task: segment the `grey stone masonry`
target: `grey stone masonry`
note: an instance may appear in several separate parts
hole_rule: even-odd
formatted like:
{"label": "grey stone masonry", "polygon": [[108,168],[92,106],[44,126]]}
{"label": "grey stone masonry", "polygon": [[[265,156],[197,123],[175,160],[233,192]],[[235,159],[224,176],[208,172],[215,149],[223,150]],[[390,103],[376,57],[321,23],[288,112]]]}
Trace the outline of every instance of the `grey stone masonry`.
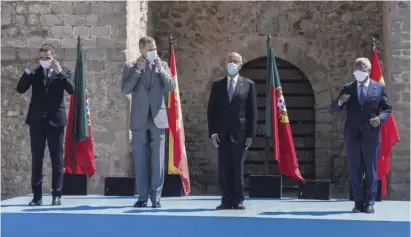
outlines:
{"label": "grey stone masonry", "polygon": [[[1,71],[2,105],[1,121],[2,157],[2,199],[30,193],[31,158],[28,128],[24,123],[30,99],[30,92],[20,96],[15,89],[19,79],[29,61],[37,60],[39,46],[44,43],[50,43],[56,47],[56,59],[73,71],[75,66],[77,36],[82,37],[86,76],[88,87],[97,172],[90,180],[90,193],[103,193],[104,176],[127,176],[131,174],[128,130],[129,100],[120,92],[120,85],[122,66],[126,60],[127,3],[126,1],[103,2],[79,2],[75,1],[37,2],[8,1],[1,3],[2,29]],[[144,16],[148,13],[143,1],[131,10],[135,11],[128,16],[134,23],[135,32],[139,32],[146,28]],[[45,173],[44,184],[44,192],[49,192],[51,187],[51,170],[49,154],[46,150],[44,169]],[[140,27],[140,22],[145,25]],[[69,96],[67,96],[67,108]]]}

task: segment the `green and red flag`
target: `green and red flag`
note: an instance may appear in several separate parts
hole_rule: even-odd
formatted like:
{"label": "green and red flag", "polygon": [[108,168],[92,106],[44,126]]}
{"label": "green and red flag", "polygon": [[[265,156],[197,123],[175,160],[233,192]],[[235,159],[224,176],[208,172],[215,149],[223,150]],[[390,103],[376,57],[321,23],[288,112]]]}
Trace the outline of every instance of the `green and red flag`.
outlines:
{"label": "green and red flag", "polygon": [[69,174],[88,174],[90,178],[95,172],[94,148],[93,144],[91,122],[87,91],[87,85],[84,72],[82,50],[81,41],[79,37],[77,45],[77,56],[74,80],[75,88],[75,92],[72,96],[71,94],[68,118],[68,123],[66,131],[64,151],[64,162],[65,172]]}
{"label": "green and red flag", "polygon": [[[399,133],[397,127],[395,119],[393,112],[382,126],[381,129],[381,141],[380,146],[379,157],[377,163],[377,173],[378,177],[382,182],[382,195],[385,196],[387,195],[386,181],[386,177],[389,171],[390,167],[390,155],[391,149],[400,139]],[[383,76],[378,57],[378,53],[374,44],[371,56],[371,67],[370,78],[375,81],[385,84]]]}
{"label": "green and red flag", "polygon": [[169,137],[168,150],[168,174],[175,175],[180,175],[185,195],[189,195],[191,191],[187,158],[185,143],[184,127],[183,122],[180,99],[177,74],[175,55],[173,46],[170,41],[170,55],[169,64],[171,73],[175,81],[175,90],[169,93],[168,106]]}
{"label": "green and red flag", "polygon": [[269,38],[267,39],[267,65],[268,75],[266,87],[266,137],[271,137],[273,142],[273,153],[274,159],[276,159],[278,163],[278,169],[281,175],[285,175],[305,183],[305,181],[299,170],[295,148],[288,116],[285,102],[281,86],[279,75],[277,68],[274,51]]}

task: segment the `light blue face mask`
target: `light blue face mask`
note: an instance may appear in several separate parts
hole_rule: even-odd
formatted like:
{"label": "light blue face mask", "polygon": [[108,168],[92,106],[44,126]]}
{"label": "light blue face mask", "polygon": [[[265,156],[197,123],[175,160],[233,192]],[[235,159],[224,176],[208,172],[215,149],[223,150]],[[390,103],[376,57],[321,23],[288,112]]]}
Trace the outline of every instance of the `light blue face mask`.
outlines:
{"label": "light blue face mask", "polygon": [[158,55],[157,56],[157,51],[155,50],[151,51],[150,51],[146,53],[146,57],[148,61],[152,62],[157,59]]}
{"label": "light blue face mask", "polygon": [[239,66],[236,64],[232,62],[230,63],[228,63],[227,66],[227,72],[231,75],[237,74],[239,70]]}

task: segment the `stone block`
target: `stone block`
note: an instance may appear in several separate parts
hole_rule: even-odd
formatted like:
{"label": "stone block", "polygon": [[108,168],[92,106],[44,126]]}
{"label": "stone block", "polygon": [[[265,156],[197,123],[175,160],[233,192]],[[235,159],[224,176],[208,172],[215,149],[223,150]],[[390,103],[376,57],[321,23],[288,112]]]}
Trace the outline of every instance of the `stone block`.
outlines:
{"label": "stone block", "polygon": [[99,72],[105,70],[105,64],[100,61],[93,61],[87,60],[86,62],[85,69],[88,71]]}
{"label": "stone block", "polygon": [[37,14],[49,14],[50,12],[50,10],[49,3],[34,3],[36,4],[31,4],[27,7],[28,13]]}
{"label": "stone block", "polygon": [[28,13],[28,4],[25,2],[18,2],[17,6],[16,7],[16,13],[20,14],[21,13]]}
{"label": "stone block", "polygon": [[74,37],[80,36],[81,37],[87,37],[87,39],[90,35],[90,28],[86,26],[78,26],[74,27]]}
{"label": "stone block", "polygon": [[87,60],[104,61],[105,61],[107,57],[107,53],[105,49],[88,49],[87,52]]}
{"label": "stone block", "polygon": [[123,70],[124,64],[124,62],[112,62],[106,61],[105,64],[104,68],[108,73],[115,74],[121,74]]}
{"label": "stone block", "polygon": [[86,19],[85,21],[85,16],[73,15],[67,15],[65,16],[64,17],[64,24],[67,25],[76,26],[80,26],[85,25]]}
{"label": "stone block", "polygon": [[73,27],[71,26],[52,26],[51,29],[51,35],[52,37],[61,38],[72,38],[73,36]]}
{"label": "stone block", "polygon": [[120,26],[116,27],[112,27],[112,33],[111,37],[114,38],[123,38],[127,37],[127,31],[126,27],[123,27]]}
{"label": "stone block", "polygon": [[1,51],[1,59],[4,60],[12,60],[16,59],[16,49],[14,48],[3,48],[2,46]]}
{"label": "stone block", "polygon": [[74,5],[74,13],[80,15],[85,15],[90,13],[91,11],[90,12],[90,7],[91,3],[89,2],[75,2]]}
{"label": "stone block", "polygon": [[61,39],[57,38],[46,38],[46,39],[45,43],[50,44],[56,49],[60,48],[61,46]]}
{"label": "stone block", "polygon": [[1,15],[5,14],[9,14],[11,13],[15,14],[16,10],[16,2],[7,2],[7,4],[3,3],[1,6]]}
{"label": "stone block", "polygon": [[11,47],[22,48],[27,46],[27,41],[25,39],[17,38],[3,38],[2,36],[1,42],[1,46],[4,47]]}
{"label": "stone block", "polygon": [[106,14],[110,14],[114,13],[114,7],[113,2],[92,2],[91,5],[91,12],[93,13]]}
{"label": "stone block", "polygon": [[4,26],[2,25],[6,25],[10,24],[12,19],[11,14],[7,13],[2,13],[1,16],[1,25]]}
{"label": "stone block", "polygon": [[19,33],[19,29],[18,26],[14,25],[4,25],[6,26],[2,26],[2,28],[1,33],[2,37],[6,37],[11,38],[18,37]]}
{"label": "stone block", "polygon": [[111,27],[110,25],[106,25],[104,26],[92,26],[91,29],[90,36],[93,38],[110,38],[111,36]]}
{"label": "stone block", "polygon": [[126,15],[100,15],[99,19],[97,23],[99,24],[97,25],[116,25],[124,27],[127,24]]}
{"label": "stone block", "polygon": [[14,24],[19,25],[24,25],[26,21],[25,16],[23,15],[15,15],[14,18]]}
{"label": "stone block", "polygon": [[85,20],[85,24],[88,26],[92,26],[97,24],[99,17],[99,15],[97,14],[93,14],[89,15],[86,15]]}
{"label": "stone block", "polygon": [[114,62],[120,62],[124,63],[126,60],[125,54],[122,50],[116,49],[107,49],[107,57],[109,61]]}
{"label": "stone block", "polygon": [[126,13],[127,2],[123,1],[125,2],[115,2],[113,3],[114,7],[114,13],[117,14],[126,14],[127,12]]}
{"label": "stone block", "polygon": [[39,57],[39,49],[37,48],[20,48],[18,49],[17,50],[17,56],[19,59],[26,60],[34,59]]}
{"label": "stone block", "polygon": [[29,25],[39,25],[40,23],[40,15],[38,14],[27,14],[26,17],[26,23]]}
{"label": "stone block", "polygon": [[50,5],[50,9],[52,14],[73,14],[74,10],[74,3],[72,2],[51,2]]}
{"label": "stone block", "polygon": [[113,39],[98,38],[97,41],[97,47],[100,48],[113,48],[123,50],[126,48],[126,42],[125,40]]}
{"label": "stone block", "polygon": [[41,15],[40,18],[40,23],[43,25],[47,25],[56,26],[60,25],[60,26],[64,25],[63,15]]}
{"label": "stone block", "polygon": [[45,43],[45,39],[44,38],[36,37],[29,37],[27,40],[27,47],[32,48],[39,47],[43,44]]}

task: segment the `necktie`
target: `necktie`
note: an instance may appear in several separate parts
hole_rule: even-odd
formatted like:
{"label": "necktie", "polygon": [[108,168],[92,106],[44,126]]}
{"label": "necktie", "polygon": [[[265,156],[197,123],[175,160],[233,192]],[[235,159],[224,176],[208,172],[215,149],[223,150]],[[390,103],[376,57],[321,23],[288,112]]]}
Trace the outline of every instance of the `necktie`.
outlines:
{"label": "necktie", "polygon": [[233,83],[234,83],[233,79],[230,79],[230,82],[228,90],[228,94],[230,102],[231,102],[232,97],[234,93],[234,88]]}
{"label": "necktie", "polygon": [[360,85],[360,89],[359,102],[362,106],[363,104],[365,99],[364,86],[365,85]]}
{"label": "necktie", "polygon": [[45,85],[47,86],[49,82],[50,74],[50,70],[48,67],[45,72]]}

